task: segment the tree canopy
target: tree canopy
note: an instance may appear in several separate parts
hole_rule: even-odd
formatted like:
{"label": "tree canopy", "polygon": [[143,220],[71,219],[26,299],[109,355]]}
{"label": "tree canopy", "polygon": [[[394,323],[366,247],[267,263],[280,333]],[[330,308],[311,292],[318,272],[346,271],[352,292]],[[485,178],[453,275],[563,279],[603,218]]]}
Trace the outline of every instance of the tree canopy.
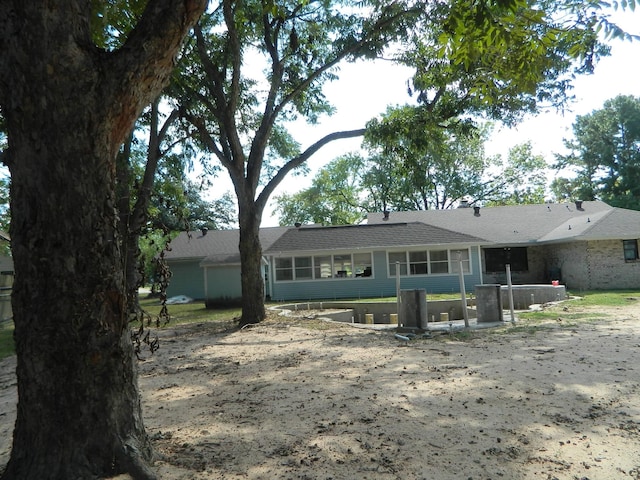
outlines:
{"label": "tree canopy", "polygon": [[487,157],[483,148],[491,129],[484,128],[456,137],[446,130],[439,130],[441,136],[435,141],[419,134],[415,135],[423,147],[413,144],[409,138],[388,138],[374,146],[369,135],[370,156],[364,158],[355,154],[341,157],[331,162],[317,173],[310,187],[294,194],[275,197],[276,211],[281,225],[290,225],[296,222],[306,222],[333,225],[357,223],[366,217],[366,212],[441,209],[456,207],[461,201],[484,206],[532,203],[541,203],[545,200],[547,164],[542,156],[534,154],[530,142],[511,148],[505,160],[501,156]]}
{"label": "tree canopy", "polygon": [[363,206],[361,174],[366,161],[358,154],[347,154],[332,161],[318,172],[313,179],[310,187],[292,195],[283,194],[274,198],[275,206],[275,212],[279,217],[279,224],[284,225],[293,225],[297,223],[308,224],[335,225],[354,224],[362,220],[367,208]]}
{"label": "tree canopy", "polygon": [[600,199],[614,206],[640,210],[640,98],[626,95],[622,95],[606,101],[601,109],[595,110],[589,114],[577,117],[573,125],[573,137],[564,141],[569,153],[565,155],[557,155],[556,169],[573,172],[570,176],[559,176],[552,185],[557,196],[586,200]]}

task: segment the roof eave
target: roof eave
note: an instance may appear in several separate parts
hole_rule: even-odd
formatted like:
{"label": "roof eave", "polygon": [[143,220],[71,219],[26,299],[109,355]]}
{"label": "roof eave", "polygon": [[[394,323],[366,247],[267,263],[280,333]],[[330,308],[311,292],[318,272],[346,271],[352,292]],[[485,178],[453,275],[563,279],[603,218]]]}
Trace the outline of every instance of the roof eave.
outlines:
{"label": "roof eave", "polygon": [[410,244],[404,244],[375,246],[353,247],[318,249],[269,251],[262,253],[266,256],[301,255],[305,254],[309,255],[314,254],[331,254],[335,252],[374,251],[381,250],[404,249],[423,247],[449,247],[464,246],[468,247],[481,246],[487,241],[483,240],[482,241],[472,242],[460,242],[434,243],[426,244],[422,243]]}

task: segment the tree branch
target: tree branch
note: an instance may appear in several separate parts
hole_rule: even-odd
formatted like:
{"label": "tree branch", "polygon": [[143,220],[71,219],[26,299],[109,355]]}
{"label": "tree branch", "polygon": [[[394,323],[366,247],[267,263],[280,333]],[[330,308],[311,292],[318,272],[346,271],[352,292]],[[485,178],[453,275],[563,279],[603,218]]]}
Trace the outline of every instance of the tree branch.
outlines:
{"label": "tree branch", "polygon": [[[111,144],[120,145],[132,126],[132,119],[137,118],[142,110],[168,82],[174,66],[174,56],[187,33],[203,12],[207,4],[207,0],[156,0],[148,3],[142,17],[121,48],[108,56],[104,62],[103,67],[105,72],[128,72],[126,77],[105,74],[105,84],[99,94],[113,97],[104,103],[109,110],[107,118],[115,118]],[[139,86],[143,78],[147,88],[141,92]]]}
{"label": "tree branch", "polygon": [[236,177],[242,174],[242,171],[237,172],[230,158],[227,157],[218,146],[209,132],[205,124],[203,119],[187,112],[183,112],[184,118],[194,126],[198,131],[200,138],[210,152],[214,153],[223,166],[227,169],[232,176]]}
{"label": "tree branch", "polygon": [[146,218],[151,197],[151,193],[159,161],[162,156],[160,146],[166,134],[168,129],[178,117],[178,110],[173,110],[160,129],[158,129],[159,111],[159,98],[151,105],[151,118],[150,133],[147,156],[147,160],[142,182],[139,187],[137,199],[130,218],[129,233],[137,233],[142,227]]}
{"label": "tree branch", "polygon": [[[386,16],[386,12],[392,7],[388,6],[377,21],[369,27],[368,32],[364,32],[362,38],[336,54],[333,59],[315,70],[297,85],[276,105],[268,105],[270,112],[266,108],[257,134],[254,138],[249,156],[249,169],[252,174],[248,180],[256,187],[259,179],[260,168],[256,168],[261,163],[259,159],[263,159],[269,136],[278,116],[283,109],[306,90],[315,80],[351,55],[357,55],[358,51],[362,51],[364,47],[375,40],[385,28],[401,17],[420,14],[420,10],[415,8]],[[269,95],[270,100],[272,97],[273,87]]]}
{"label": "tree branch", "polygon": [[261,212],[263,210],[269,198],[275,189],[282,181],[288,173],[308,160],[313,155],[323,147],[328,144],[336,140],[359,137],[365,135],[366,129],[363,128],[355,130],[335,132],[327,135],[309,147],[302,153],[285,164],[268,183],[263,189],[257,199],[256,204]]}

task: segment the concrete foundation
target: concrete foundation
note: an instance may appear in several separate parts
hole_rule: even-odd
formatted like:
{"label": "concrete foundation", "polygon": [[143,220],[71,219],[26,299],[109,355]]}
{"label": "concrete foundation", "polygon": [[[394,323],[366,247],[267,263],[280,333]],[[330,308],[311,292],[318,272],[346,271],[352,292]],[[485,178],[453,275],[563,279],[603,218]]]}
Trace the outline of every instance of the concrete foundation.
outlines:
{"label": "concrete foundation", "polygon": [[[327,301],[325,302],[302,302],[282,305],[278,308],[293,310],[321,310],[316,312],[334,320],[343,322],[366,323],[366,314],[372,314],[374,319],[374,324],[398,324],[397,302],[355,302]],[[462,302],[458,300],[438,300],[427,302],[428,316],[428,323],[435,322],[458,320],[464,318],[462,310]],[[469,318],[475,318],[476,314],[475,309],[467,308]],[[339,310],[345,310],[340,312],[332,312],[325,315],[322,310]]]}
{"label": "concrete foundation", "polygon": [[[514,309],[519,310],[527,310],[531,304],[541,304],[566,299],[566,287],[563,285],[544,285],[532,284],[530,285],[513,285],[512,290],[514,305]],[[508,293],[508,286],[501,286],[503,302],[504,308],[509,308]]]}

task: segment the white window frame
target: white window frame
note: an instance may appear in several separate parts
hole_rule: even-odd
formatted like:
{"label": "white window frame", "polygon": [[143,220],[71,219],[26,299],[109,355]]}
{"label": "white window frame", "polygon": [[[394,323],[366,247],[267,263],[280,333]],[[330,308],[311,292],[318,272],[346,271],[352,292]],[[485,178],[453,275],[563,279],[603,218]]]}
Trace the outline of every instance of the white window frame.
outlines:
{"label": "white window frame", "polygon": [[[389,277],[391,278],[395,277],[395,265],[396,261],[400,261],[400,277],[406,277],[449,276],[458,274],[458,252],[463,252],[463,275],[470,275],[473,273],[472,262],[472,254],[470,246],[462,248],[443,248],[392,250],[387,251],[387,265]],[[434,273],[432,268],[438,264],[443,265],[445,260],[437,260],[432,258],[432,252],[441,252],[446,250],[447,254],[446,266],[447,264],[447,273],[442,272]],[[412,267],[412,265],[420,265],[426,263],[426,273],[411,273],[417,269]],[[426,260],[411,261],[411,253],[418,254],[426,254]]]}
{"label": "white window frame", "polygon": [[[373,278],[373,251],[356,251],[354,252],[340,252],[324,254],[280,256],[274,258],[274,282],[314,281],[321,280],[340,280],[360,278],[368,279]],[[311,258],[311,265],[298,266],[295,259],[308,259]],[[291,267],[287,268],[277,267],[277,263],[283,260],[289,260]],[[311,277],[304,276],[303,278],[299,278],[299,272],[307,269],[311,269]],[[291,278],[285,279],[278,279],[278,275],[285,271],[291,272]],[[367,262],[365,256],[369,256]],[[365,275],[368,270],[369,275]]]}

